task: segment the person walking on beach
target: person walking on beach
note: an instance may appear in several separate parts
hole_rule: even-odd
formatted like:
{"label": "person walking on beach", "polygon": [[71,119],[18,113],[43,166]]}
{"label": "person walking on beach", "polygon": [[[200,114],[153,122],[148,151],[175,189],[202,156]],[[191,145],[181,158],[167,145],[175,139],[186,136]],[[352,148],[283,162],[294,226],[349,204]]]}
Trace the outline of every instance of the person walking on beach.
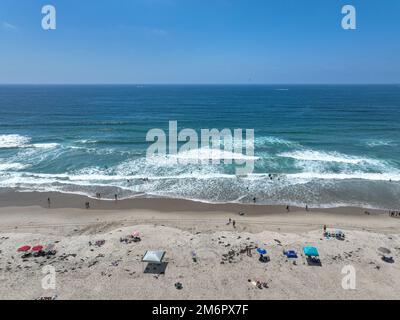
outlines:
{"label": "person walking on beach", "polygon": [[251,249],[248,245],[246,248],[246,250],[247,256],[252,257]]}
{"label": "person walking on beach", "polygon": [[235,220],[232,221],[233,227],[234,228],[236,228],[236,224]]}
{"label": "person walking on beach", "polygon": [[288,204],[286,207],[287,212],[290,212],[290,208]]}
{"label": "person walking on beach", "polygon": [[49,196],[47,200],[48,204],[48,208],[50,208],[51,202]]}
{"label": "person walking on beach", "polygon": [[307,204],[306,206],[306,211],[308,212],[309,211],[308,206]]}
{"label": "person walking on beach", "polygon": [[119,200],[118,199],[118,195],[116,193],[115,195],[115,201]]}

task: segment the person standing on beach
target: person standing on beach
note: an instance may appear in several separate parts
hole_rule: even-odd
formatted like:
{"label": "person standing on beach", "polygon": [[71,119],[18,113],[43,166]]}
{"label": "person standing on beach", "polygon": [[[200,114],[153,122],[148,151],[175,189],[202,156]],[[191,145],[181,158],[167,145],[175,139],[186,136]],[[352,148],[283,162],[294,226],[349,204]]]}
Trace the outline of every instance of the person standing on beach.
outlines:
{"label": "person standing on beach", "polygon": [[308,212],[309,211],[308,206],[307,204],[306,206],[306,211]]}
{"label": "person standing on beach", "polygon": [[232,221],[233,227],[234,228],[236,228],[236,221],[234,220]]}
{"label": "person standing on beach", "polygon": [[248,245],[246,248],[247,255],[250,257],[252,257],[251,250],[251,249]]}
{"label": "person standing on beach", "polygon": [[48,204],[48,208],[50,208],[51,202],[49,197],[47,200]]}
{"label": "person standing on beach", "polygon": [[288,204],[286,207],[287,212],[290,212],[290,208]]}
{"label": "person standing on beach", "polygon": [[118,195],[116,193],[115,195],[115,201],[119,200],[118,199]]}

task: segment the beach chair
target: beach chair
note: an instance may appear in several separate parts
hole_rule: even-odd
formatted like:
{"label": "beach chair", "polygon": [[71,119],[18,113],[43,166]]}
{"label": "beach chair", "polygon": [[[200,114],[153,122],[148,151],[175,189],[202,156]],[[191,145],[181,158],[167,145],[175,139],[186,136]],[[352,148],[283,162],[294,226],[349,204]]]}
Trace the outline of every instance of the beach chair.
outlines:
{"label": "beach chair", "polygon": [[387,263],[394,263],[394,258],[390,256],[391,257],[383,255],[382,258],[383,261]]}
{"label": "beach chair", "polygon": [[55,255],[57,251],[55,249],[55,245],[53,244],[49,244],[49,246],[48,244],[44,250],[43,250],[46,256],[48,256]]}
{"label": "beach chair", "polygon": [[294,250],[290,250],[286,252],[287,259],[288,258],[298,258],[297,254]]}
{"label": "beach chair", "polygon": [[336,234],[336,238],[339,240],[344,240],[345,238],[345,234],[341,231],[337,231]]}

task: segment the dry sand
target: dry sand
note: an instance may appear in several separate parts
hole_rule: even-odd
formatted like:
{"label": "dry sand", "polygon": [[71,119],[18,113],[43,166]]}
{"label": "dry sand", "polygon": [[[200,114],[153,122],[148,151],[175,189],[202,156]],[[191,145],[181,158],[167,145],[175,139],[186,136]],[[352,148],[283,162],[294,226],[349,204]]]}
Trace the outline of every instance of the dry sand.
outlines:
{"label": "dry sand", "polygon": [[[400,299],[400,218],[390,217],[387,212],[371,211],[369,215],[361,208],[312,209],[308,212],[301,208],[292,208],[288,214],[283,206],[239,205],[235,204],[215,205],[179,200],[155,199],[141,199],[118,201],[100,201],[78,196],[53,193],[0,193],[0,299],[36,299],[42,297],[56,297],[60,299]],[[51,258],[41,257],[23,259],[16,249],[25,244],[31,245],[56,243],[57,254]],[[145,250],[166,250],[164,274],[144,272],[146,265],[140,261]],[[342,267],[352,264],[356,271],[356,290],[342,289]],[[56,290],[43,290],[42,285],[42,267],[52,265],[56,272]],[[301,252],[304,245],[317,246],[320,252],[321,266],[310,266]],[[322,236],[324,223],[330,230],[341,229],[346,233],[346,240],[327,239]],[[260,263],[254,249],[249,257],[245,250],[246,246],[267,248],[270,262]],[[378,247],[390,248],[395,263],[387,263],[381,260]],[[141,242],[126,244],[119,239],[135,232],[141,232]],[[295,264],[283,255],[283,249],[294,249],[300,254]],[[259,289],[252,282],[257,280],[267,283],[268,288]],[[105,244],[99,247],[88,244],[105,239]],[[236,220],[236,228],[227,224],[229,218]],[[83,209],[85,201],[90,201],[90,210]],[[178,291],[174,285],[179,281],[184,288]],[[192,251],[196,251],[198,262],[192,260]],[[47,197],[51,197],[51,207],[47,208]]]}

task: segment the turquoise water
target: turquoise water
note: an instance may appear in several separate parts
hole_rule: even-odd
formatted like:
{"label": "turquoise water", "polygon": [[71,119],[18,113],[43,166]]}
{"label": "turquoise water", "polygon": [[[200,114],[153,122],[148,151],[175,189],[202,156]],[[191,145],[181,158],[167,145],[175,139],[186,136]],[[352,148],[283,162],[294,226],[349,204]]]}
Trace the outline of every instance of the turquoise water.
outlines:
{"label": "turquoise water", "polygon": [[[150,196],[162,196],[186,198],[212,202],[252,202],[255,196],[258,203],[275,204],[295,204],[324,207],[342,205],[359,205],[367,207],[400,208],[400,86],[173,86],[126,86],[0,86],[0,188],[14,188],[21,191],[58,191],[93,196],[99,191],[104,198],[112,199],[117,192],[121,197]],[[255,129],[255,168],[253,173],[246,176],[236,176],[234,165],[220,164],[175,164],[159,159],[146,159],[146,151],[151,143],[146,142],[146,133],[153,128],[168,129],[168,121],[178,121],[178,129],[193,128],[198,132],[202,129]]]}

